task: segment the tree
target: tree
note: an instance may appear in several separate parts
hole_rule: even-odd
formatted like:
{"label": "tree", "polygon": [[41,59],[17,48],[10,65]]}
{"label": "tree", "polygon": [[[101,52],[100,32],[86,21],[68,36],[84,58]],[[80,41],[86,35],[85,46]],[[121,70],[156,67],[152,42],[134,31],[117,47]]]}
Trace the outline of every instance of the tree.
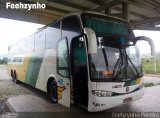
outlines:
{"label": "tree", "polygon": [[0,64],[7,64],[7,59],[8,61],[7,57],[3,57],[3,59],[0,59]]}

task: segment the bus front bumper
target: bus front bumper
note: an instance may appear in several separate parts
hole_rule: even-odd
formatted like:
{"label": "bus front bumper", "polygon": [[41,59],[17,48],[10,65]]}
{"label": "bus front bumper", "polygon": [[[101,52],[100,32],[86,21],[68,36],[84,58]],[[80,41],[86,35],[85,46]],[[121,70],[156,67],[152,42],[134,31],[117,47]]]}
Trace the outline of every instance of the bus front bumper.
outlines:
{"label": "bus front bumper", "polygon": [[101,111],[111,108],[115,107],[119,105],[123,104],[125,99],[131,98],[133,102],[134,101],[140,99],[144,94],[144,86],[141,90],[134,92],[128,94],[122,95],[111,97],[102,97],[94,96],[91,92],[89,96],[90,96],[88,106],[88,111],[92,112]]}

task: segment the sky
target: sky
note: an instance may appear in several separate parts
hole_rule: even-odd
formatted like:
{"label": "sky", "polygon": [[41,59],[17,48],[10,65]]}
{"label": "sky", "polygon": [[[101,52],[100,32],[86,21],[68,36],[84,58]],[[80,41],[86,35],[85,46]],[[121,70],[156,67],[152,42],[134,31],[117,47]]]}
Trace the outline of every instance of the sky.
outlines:
{"label": "sky", "polygon": [[[8,19],[0,18],[0,42],[1,40],[0,47],[0,56],[6,54],[7,54],[8,48],[8,46],[15,43],[16,42],[37,31],[37,29],[42,27],[45,25],[32,23],[27,22],[12,20]],[[155,46],[156,52],[159,51],[160,51],[160,31],[148,31],[138,30],[134,30],[134,34],[137,36],[146,36],[152,39],[153,39]],[[140,48],[140,53],[142,54],[146,53],[150,53],[150,48],[147,42],[143,41],[140,41],[138,44],[139,50]]]}

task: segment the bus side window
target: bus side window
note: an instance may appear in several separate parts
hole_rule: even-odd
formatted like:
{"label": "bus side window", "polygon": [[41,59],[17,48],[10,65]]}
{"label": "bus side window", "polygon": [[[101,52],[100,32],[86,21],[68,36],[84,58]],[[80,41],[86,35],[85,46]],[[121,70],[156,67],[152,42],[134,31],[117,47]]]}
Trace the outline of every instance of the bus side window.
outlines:
{"label": "bus side window", "polygon": [[44,30],[37,32],[35,35],[35,50],[41,50],[45,49],[45,30]]}
{"label": "bus side window", "polygon": [[80,23],[78,19],[78,17],[74,16],[70,16],[72,17],[68,17],[62,20],[62,37],[67,37],[67,38],[69,42],[69,45],[72,38],[77,36],[81,34],[81,27]]}
{"label": "bus side window", "polygon": [[68,73],[69,69],[68,60],[69,56],[68,51],[67,38],[64,38],[58,41],[57,50],[57,73],[62,76],[67,78],[68,76],[69,78],[69,71]]}
{"label": "bus side window", "polygon": [[60,39],[61,35],[60,28],[60,22],[57,22],[57,23],[49,25],[46,29],[46,48],[56,48],[58,39]]}

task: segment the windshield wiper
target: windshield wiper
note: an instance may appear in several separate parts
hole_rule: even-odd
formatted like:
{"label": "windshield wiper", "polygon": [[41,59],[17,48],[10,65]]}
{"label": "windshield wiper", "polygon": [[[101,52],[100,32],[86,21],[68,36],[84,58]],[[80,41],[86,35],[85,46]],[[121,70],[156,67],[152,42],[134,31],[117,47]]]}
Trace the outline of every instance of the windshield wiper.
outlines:
{"label": "windshield wiper", "polygon": [[[129,68],[134,75],[135,76],[136,76],[133,70],[133,68],[132,70],[129,64],[128,65],[128,61],[129,61],[135,70],[137,74],[138,78],[140,75],[137,69],[127,54],[125,48],[121,49],[120,50],[120,54],[118,59],[115,65],[113,71],[114,69],[114,76],[116,79],[117,77],[121,72],[124,67],[124,76],[125,74],[127,78],[128,73],[127,75],[127,67],[129,67]],[[117,71],[115,71],[116,70],[117,68]]]}
{"label": "windshield wiper", "polygon": [[[126,72],[125,73],[127,76],[126,66],[127,65],[128,65],[126,62],[126,61],[125,57],[124,52],[123,53],[121,49],[118,50],[120,50],[120,54],[118,59],[115,65],[113,70],[114,72],[114,78],[118,78],[116,77],[121,73],[123,68],[126,68],[124,69]],[[117,71],[116,72],[116,70],[117,70]]]}
{"label": "windshield wiper", "polygon": [[[139,78],[140,75],[137,69],[127,54],[126,53],[127,58],[130,62],[135,70]],[[132,70],[132,69],[131,68],[131,70]]]}
{"label": "windshield wiper", "polygon": [[102,50],[104,57],[107,70],[108,72],[109,70],[108,61],[107,56],[105,50],[105,48],[102,48]]}

